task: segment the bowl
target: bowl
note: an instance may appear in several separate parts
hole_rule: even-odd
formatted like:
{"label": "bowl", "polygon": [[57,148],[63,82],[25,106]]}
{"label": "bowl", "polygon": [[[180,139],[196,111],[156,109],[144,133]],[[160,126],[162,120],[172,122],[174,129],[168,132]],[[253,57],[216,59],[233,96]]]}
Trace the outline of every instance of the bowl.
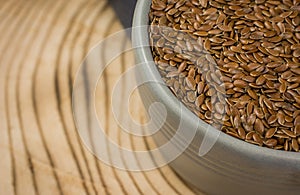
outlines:
{"label": "bowl", "polygon": [[[147,28],[143,27],[149,24],[148,14],[150,10],[151,0],[138,0],[136,7],[133,22],[132,39],[135,50],[136,60],[137,64],[142,64],[137,70],[137,78],[156,82],[148,82],[139,87],[139,92],[146,109],[150,107],[153,103],[158,102],[163,105],[167,114],[166,118],[159,131],[152,135],[158,146],[160,146],[171,141],[175,151],[183,150],[175,159],[173,151],[162,151],[162,155],[170,161],[169,165],[177,172],[180,177],[206,194],[252,194],[256,193],[263,194],[298,194],[300,189],[300,153],[275,150],[254,145],[232,137],[206,124],[188,109],[180,102],[166,85],[162,85],[163,82],[158,70],[153,63],[153,59],[149,45],[149,37]],[[161,111],[161,107],[152,107],[152,112],[156,114],[152,115],[152,121],[160,121],[164,114]],[[183,129],[182,133],[178,137],[178,129]],[[203,145],[207,146],[204,150],[200,150]]]}

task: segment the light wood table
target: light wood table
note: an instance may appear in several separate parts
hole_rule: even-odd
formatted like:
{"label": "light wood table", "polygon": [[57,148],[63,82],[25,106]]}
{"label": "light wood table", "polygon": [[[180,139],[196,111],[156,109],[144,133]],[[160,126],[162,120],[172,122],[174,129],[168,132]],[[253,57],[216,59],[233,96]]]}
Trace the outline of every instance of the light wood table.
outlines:
{"label": "light wood table", "polygon": [[[131,172],[118,170],[106,165],[94,157],[83,145],[77,133],[72,115],[71,96],[72,85],[78,68],[81,62],[90,49],[97,43],[109,35],[122,29],[122,27],[111,8],[105,0],[8,0],[0,0],[0,159],[0,194],[6,195],[15,194],[25,195],[36,194],[50,195],[61,194],[111,194],[115,195],[124,194],[182,194],[186,195],[198,193],[186,185],[168,166],[145,172]],[[112,84],[118,77],[123,72],[133,64],[133,56],[129,53],[114,61],[116,66],[107,70],[104,77],[100,82],[99,89],[104,95],[97,99],[100,105],[104,105],[108,102],[106,97],[111,93]],[[120,145],[133,148],[137,147],[142,148],[153,147],[153,142],[149,139],[141,139],[122,132],[117,127],[112,119],[111,113],[104,110],[103,119],[109,123],[107,132],[118,141]],[[136,93],[132,98],[135,103],[131,111],[133,116],[139,121],[145,121],[143,108]],[[129,40],[124,37],[124,42],[119,44],[129,44]]]}

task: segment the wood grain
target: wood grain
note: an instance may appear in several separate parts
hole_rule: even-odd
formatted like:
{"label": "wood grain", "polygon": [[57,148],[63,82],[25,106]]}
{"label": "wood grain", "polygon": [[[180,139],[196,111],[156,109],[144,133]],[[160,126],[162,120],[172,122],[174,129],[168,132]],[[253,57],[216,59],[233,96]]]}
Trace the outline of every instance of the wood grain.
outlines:
{"label": "wood grain", "polygon": [[[0,194],[50,194],[177,194],[193,194],[198,193],[186,185],[168,166],[150,171],[144,172],[131,172],[119,170],[106,165],[100,161],[83,146],[75,127],[72,112],[71,99],[73,82],[79,65],[92,47],[109,35],[123,29],[111,8],[105,0],[78,0],[66,1],[12,0],[8,1],[0,0],[0,133]],[[108,98],[112,91],[113,85],[120,75],[134,64],[132,53],[125,53],[114,61],[112,68],[107,69],[97,89],[101,96],[97,105],[108,108]],[[115,124],[112,114],[105,109],[100,115],[103,120],[107,121],[106,128],[108,135],[122,146],[134,149],[145,149],[154,147],[153,140],[146,138],[142,139],[125,133]],[[130,109],[133,116],[137,121],[146,122],[145,114],[138,95],[134,93],[132,100],[136,104]],[[131,44],[125,36],[121,44]]]}

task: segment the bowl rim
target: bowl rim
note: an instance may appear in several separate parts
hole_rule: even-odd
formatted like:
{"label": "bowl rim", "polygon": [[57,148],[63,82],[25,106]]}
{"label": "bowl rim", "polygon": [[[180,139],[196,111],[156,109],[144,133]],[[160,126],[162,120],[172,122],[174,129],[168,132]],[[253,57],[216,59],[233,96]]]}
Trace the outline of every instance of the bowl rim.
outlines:
{"label": "bowl rim", "polygon": [[[300,162],[300,152],[285,151],[268,148],[255,145],[231,136],[223,132],[222,131],[217,141],[232,151],[233,150],[244,154],[251,155],[251,158],[258,160],[277,160],[280,164],[291,163],[295,165]],[[149,34],[141,30],[143,26],[148,26],[148,15],[151,3],[151,0],[138,0],[136,6],[134,14],[132,30],[132,42],[134,46],[142,46],[135,50],[136,57],[146,63],[142,63],[145,64],[148,62],[153,61],[153,58],[149,47],[143,47],[144,45],[148,45],[149,39]],[[159,95],[161,100],[167,97],[167,101],[164,101],[165,106],[175,111],[181,110],[179,104],[182,104],[184,108],[182,111],[181,119],[184,120],[189,121],[191,125],[199,124],[198,122],[203,123],[205,122],[198,117],[175,97],[175,96],[168,87],[157,87],[156,94]],[[143,68],[148,72],[144,72],[145,76],[146,76],[152,80],[155,80],[159,82],[163,82],[159,72],[156,67],[152,66],[143,65]],[[218,129],[212,128],[212,130],[216,131],[220,131]],[[197,131],[199,131],[199,125],[197,125]],[[195,119],[197,122],[195,124]]]}

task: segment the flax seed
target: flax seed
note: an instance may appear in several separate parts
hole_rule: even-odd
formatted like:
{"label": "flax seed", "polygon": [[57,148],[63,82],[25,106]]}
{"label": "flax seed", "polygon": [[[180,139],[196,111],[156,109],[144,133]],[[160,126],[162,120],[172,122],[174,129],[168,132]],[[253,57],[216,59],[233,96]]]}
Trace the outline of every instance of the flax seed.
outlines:
{"label": "flax seed", "polygon": [[164,80],[178,98],[201,119],[228,134],[254,144],[280,150],[293,151],[299,152],[300,136],[300,59],[300,21],[299,10],[289,0],[256,0],[254,6],[247,1],[201,0],[183,0],[161,1],[152,0],[151,11],[149,15],[151,25],[150,29],[150,42],[154,60]]}

